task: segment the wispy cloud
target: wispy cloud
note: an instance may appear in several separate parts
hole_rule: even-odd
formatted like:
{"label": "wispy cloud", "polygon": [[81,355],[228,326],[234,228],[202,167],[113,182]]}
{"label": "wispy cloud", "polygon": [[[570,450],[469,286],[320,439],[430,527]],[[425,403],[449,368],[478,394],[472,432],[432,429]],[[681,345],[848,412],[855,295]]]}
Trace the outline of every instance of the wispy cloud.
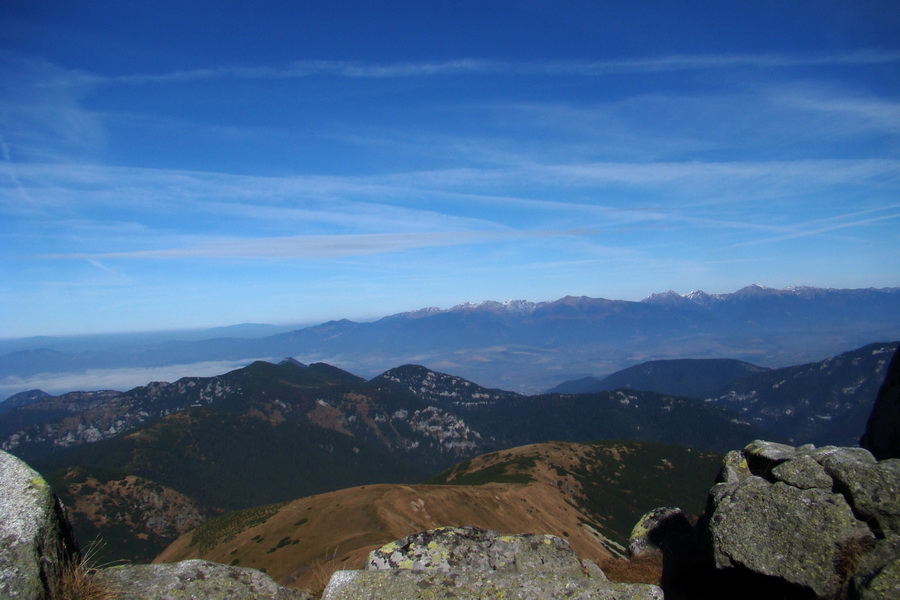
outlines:
{"label": "wispy cloud", "polygon": [[765,237],[735,245],[740,246],[776,242],[821,235],[845,229],[864,227],[885,221],[900,220],[900,204],[892,204],[887,206],[841,214],[824,219],[819,219],[783,227],[784,235],[773,237]]}
{"label": "wispy cloud", "polygon": [[876,131],[894,134],[900,132],[900,103],[889,99],[860,94],[849,94],[845,91],[815,87],[808,85],[794,86],[777,91],[776,97],[785,104],[809,111],[824,113],[831,119],[830,126],[837,127],[836,117],[841,117],[845,120]]}
{"label": "wispy cloud", "polygon": [[253,79],[294,79],[321,75],[351,78],[376,78],[380,79],[441,76],[450,75],[492,75],[599,76],[626,73],[652,73],[744,67],[765,69],[825,65],[858,65],[900,63],[900,52],[886,51],[872,49],[838,53],[789,54],[734,54],[678,55],[595,61],[532,61],[516,62],[478,59],[380,64],[349,61],[308,60],[296,61],[280,67],[239,65],[186,70],[154,74],[135,74],[110,77],[80,73],[78,77],[88,83],[111,83],[134,84],[173,83],[197,80],[228,78]]}
{"label": "wispy cloud", "polygon": [[27,188],[22,184],[17,175],[14,162],[13,162],[9,146],[6,141],[5,137],[0,132],[0,151],[2,151],[2,158],[8,178],[13,184],[15,188],[19,193],[20,198],[24,200],[29,206],[33,207],[37,205],[32,198]]}
{"label": "wispy cloud", "polygon": [[117,276],[121,276],[121,274],[114,270],[108,267],[99,261],[95,259],[87,259],[88,263],[100,270],[106,273],[111,274]]}
{"label": "wispy cloud", "polygon": [[574,229],[563,231],[435,232],[422,233],[276,237],[247,239],[224,239],[189,247],[90,254],[49,254],[38,257],[48,259],[85,259],[94,264],[99,259],[180,259],[184,258],[253,259],[317,259],[390,253],[414,249],[507,241],[530,238],[591,235],[592,230]]}
{"label": "wispy cloud", "polygon": [[[900,160],[887,159],[837,160],[630,163],[626,162],[594,162],[415,171],[375,176],[262,176],[113,167],[77,167],[61,165],[21,165],[22,180],[36,202],[42,203],[53,217],[45,226],[83,239],[80,248],[98,247],[98,252],[67,253],[71,257],[99,260],[105,258],[242,257],[334,257],[402,251],[418,248],[480,243],[547,230],[554,234],[584,225],[607,228],[635,225],[646,227],[661,223],[765,230],[777,236],[794,233],[768,216],[785,208],[785,198],[843,185],[866,191],[873,199],[870,206],[900,179]],[[188,223],[201,224],[225,214],[248,224],[256,237],[233,235],[234,227],[184,227],[156,217],[175,211]],[[759,219],[736,218],[726,207],[752,204]],[[15,203],[0,192],[0,211],[15,214]],[[800,215],[816,213],[797,205]],[[140,252],[134,251],[135,241],[145,244]],[[110,210],[115,210],[119,220],[109,220]]]}

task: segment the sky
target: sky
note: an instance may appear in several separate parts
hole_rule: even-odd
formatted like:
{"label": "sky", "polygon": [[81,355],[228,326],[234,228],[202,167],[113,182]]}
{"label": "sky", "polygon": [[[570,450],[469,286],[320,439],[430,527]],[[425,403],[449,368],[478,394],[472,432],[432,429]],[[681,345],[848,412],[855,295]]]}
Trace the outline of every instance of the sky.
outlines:
{"label": "sky", "polygon": [[503,299],[551,300],[572,294],[634,301],[663,290],[728,293],[749,284],[848,288],[900,286],[900,4],[891,0],[782,2],[497,0],[312,2],[3,0],[0,14],[0,338],[188,328],[246,323],[315,323],[342,318],[363,320],[425,307]]}

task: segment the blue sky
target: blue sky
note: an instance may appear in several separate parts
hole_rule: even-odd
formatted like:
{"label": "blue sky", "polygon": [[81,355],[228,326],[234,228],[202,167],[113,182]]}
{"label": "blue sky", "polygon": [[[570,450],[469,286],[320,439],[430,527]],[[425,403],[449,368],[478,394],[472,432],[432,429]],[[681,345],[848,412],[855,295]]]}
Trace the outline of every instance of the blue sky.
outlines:
{"label": "blue sky", "polygon": [[392,2],[64,1],[8,0],[0,9],[0,337],[200,327],[246,322],[313,323],[335,318],[365,319],[428,306],[517,298],[539,301],[575,295],[635,300],[663,290],[729,292],[753,282],[767,286],[886,287],[900,285],[900,6],[895,2],[570,2],[514,1]]}

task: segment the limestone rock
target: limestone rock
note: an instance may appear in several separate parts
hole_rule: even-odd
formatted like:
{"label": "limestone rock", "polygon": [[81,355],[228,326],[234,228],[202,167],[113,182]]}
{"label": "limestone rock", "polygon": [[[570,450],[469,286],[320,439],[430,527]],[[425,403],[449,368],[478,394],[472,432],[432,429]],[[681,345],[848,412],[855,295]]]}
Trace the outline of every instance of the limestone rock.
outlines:
{"label": "limestone rock", "polygon": [[414,534],[373,551],[364,571],[339,571],[334,574],[323,596],[323,600],[389,599],[394,600],[436,599],[495,599],[542,600],[548,598],[566,598],[585,600],[663,600],[662,589],[651,585],[609,583],[597,566],[586,567],[563,539],[548,535],[508,535],[472,527],[446,527]]}
{"label": "limestone rock", "polygon": [[133,600],[308,600],[310,596],[304,592],[279,585],[266,574],[253,569],[229,566],[202,560],[189,560],[171,564],[152,564],[120,566],[99,571],[96,577],[103,583],[116,589],[122,598]]}
{"label": "limestone rock", "polygon": [[0,542],[0,598],[20,600],[42,600],[51,598],[58,592],[60,577],[67,564],[77,556],[77,547],[61,506],[44,479],[21,460],[7,453],[0,451]]}
{"label": "limestone rock", "polygon": [[891,458],[900,458],[900,348],[898,348],[891,361],[884,381],[877,396],[864,433],[860,441],[861,446],[871,451],[874,456],[880,460]]}

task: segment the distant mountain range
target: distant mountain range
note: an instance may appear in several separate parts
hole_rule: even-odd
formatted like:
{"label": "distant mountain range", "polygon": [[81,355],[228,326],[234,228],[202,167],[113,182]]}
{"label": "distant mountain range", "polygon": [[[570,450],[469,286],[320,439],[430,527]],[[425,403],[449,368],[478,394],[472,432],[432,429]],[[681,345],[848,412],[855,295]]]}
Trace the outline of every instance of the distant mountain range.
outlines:
{"label": "distant mountain range", "polygon": [[[92,369],[120,369],[256,358],[275,360],[288,355],[306,363],[325,362],[370,378],[398,364],[421,364],[438,371],[451,372],[482,385],[531,393],[575,377],[601,375],[651,360],[682,358],[730,358],[768,367],[779,367],[820,360],[877,340],[900,339],[900,288],[843,290],[802,287],[783,289],[749,286],[731,294],[657,293],[639,302],[573,297],[538,303],[519,301],[464,304],[448,309],[426,309],[394,315],[366,323],[342,320],[262,337],[237,337],[224,327],[208,339],[166,339],[145,336],[130,342],[127,335],[89,339],[80,344],[70,338],[40,338],[0,341],[0,382],[6,390],[26,381],[39,388],[42,374],[74,373]],[[256,326],[238,329],[242,335],[266,330]]]}

